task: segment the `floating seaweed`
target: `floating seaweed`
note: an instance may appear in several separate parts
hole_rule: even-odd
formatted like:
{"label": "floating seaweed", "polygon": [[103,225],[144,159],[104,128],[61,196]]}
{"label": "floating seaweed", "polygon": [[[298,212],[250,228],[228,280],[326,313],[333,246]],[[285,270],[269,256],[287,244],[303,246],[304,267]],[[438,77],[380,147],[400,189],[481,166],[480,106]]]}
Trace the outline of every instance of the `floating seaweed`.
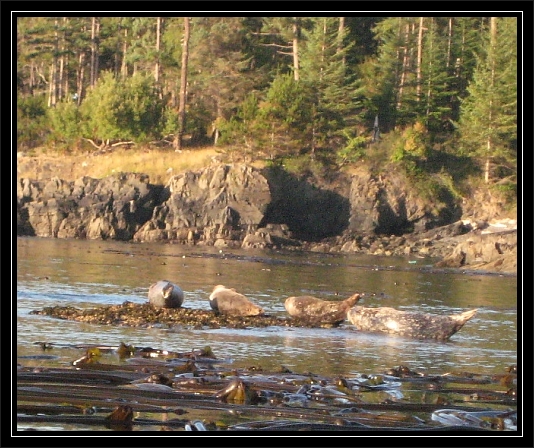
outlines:
{"label": "floating seaweed", "polygon": [[[309,372],[298,374],[282,366],[278,371],[265,371],[259,366],[238,369],[215,363],[197,364],[196,358],[217,359],[209,347],[182,353],[155,349],[145,350],[121,343],[127,348],[130,358],[116,360],[117,347],[79,346],[84,355],[67,367],[44,367],[37,369],[20,365],[17,372],[17,419],[19,426],[34,425],[41,430],[51,424],[100,427],[116,431],[129,431],[136,429],[179,431],[370,431],[474,431],[478,432],[517,431],[517,403],[515,391],[517,386],[517,369],[512,366],[502,375],[480,375],[467,372],[450,372],[429,376],[397,366],[375,374],[360,374],[347,377],[327,377]],[[167,353],[162,359],[140,356],[141,352]]]}

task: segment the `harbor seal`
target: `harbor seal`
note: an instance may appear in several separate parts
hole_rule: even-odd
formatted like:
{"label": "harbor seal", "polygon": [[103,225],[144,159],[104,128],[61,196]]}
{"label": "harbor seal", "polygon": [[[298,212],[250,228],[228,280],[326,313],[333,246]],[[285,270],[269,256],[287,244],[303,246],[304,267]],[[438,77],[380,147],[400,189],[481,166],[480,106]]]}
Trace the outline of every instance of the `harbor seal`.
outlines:
{"label": "harbor seal", "polygon": [[209,297],[210,305],[213,310],[216,314],[221,314],[233,316],[255,316],[264,314],[264,309],[261,307],[251,302],[248,298],[241,294],[236,292],[234,288],[227,288],[223,285],[216,285]]}
{"label": "harbor seal", "polygon": [[332,301],[320,299],[312,296],[295,296],[287,298],[284,303],[285,309],[291,317],[302,319],[317,323],[338,324],[345,320],[347,315],[347,311],[358,302],[362,295],[357,293],[346,299],[339,301]]}
{"label": "harbor seal", "polygon": [[354,325],[359,331],[380,332],[418,339],[426,339],[447,340],[464,326],[476,313],[477,309],[469,310],[460,314],[450,315],[439,315],[427,313],[402,311],[387,307],[368,308],[360,306],[354,306],[348,311],[347,316],[348,321]]}
{"label": "harbor seal", "polygon": [[177,285],[166,280],[160,280],[149,287],[148,295],[149,303],[158,308],[180,308],[184,300],[184,294],[182,289]]}

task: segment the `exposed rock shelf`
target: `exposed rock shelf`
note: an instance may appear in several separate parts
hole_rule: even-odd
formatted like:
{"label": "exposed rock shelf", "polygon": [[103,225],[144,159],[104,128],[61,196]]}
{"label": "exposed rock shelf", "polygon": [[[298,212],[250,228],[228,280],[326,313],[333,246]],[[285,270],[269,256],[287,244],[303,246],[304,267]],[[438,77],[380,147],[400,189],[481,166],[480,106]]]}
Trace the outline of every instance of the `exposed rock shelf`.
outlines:
{"label": "exposed rock shelf", "polygon": [[198,171],[182,173],[172,177],[165,186],[151,184],[146,174],[122,173],[102,179],[83,177],[73,181],[65,181],[58,177],[40,181],[23,178],[17,180],[17,235],[63,238],[109,239],[138,242],[159,242],[250,249],[288,249],[321,252],[339,252],[438,258],[443,260],[441,267],[478,269],[510,273],[517,273],[517,230],[514,222],[479,220],[475,223],[462,217],[462,208],[452,199],[445,203],[436,204],[415,195],[402,173],[374,176],[364,171],[339,178],[335,184],[319,186],[296,178],[278,168],[260,170],[245,164],[214,164]]}

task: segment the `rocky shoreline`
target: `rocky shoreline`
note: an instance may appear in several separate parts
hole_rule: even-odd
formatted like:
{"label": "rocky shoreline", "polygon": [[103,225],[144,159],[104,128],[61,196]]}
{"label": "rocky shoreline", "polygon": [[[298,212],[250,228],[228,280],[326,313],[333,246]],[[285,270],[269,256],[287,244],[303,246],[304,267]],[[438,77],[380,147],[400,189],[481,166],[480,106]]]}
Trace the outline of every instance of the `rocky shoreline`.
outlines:
{"label": "rocky shoreline", "polygon": [[17,178],[17,235],[62,238],[112,239],[137,242],[152,242],[250,249],[280,249],[332,253],[358,253],[383,256],[406,256],[416,262],[418,258],[434,258],[436,267],[517,274],[517,221],[513,219],[466,218],[464,210],[454,201],[449,204],[436,204],[417,196],[400,173],[376,176],[363,171],[341,179],[334,185],[318,185],[297,179],[279,170],[260,170],[247,165],[215,163],[197,172],[187,172],[171,177],[167,185],[152,185],[146,175],[134,173],[121,173],[102,179],[83,177],[73,181],[66,181],[56,176],[49,179],[33,180],[25,178]]}

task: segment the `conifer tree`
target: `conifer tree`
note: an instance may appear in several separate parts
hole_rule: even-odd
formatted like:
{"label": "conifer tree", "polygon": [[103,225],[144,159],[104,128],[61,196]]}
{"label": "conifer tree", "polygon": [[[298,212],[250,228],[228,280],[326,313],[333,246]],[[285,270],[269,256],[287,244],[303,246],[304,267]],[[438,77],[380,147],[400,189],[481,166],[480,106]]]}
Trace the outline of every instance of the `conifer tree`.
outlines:
{"label": "conifer tree", "polygon": [[356,122],[356,114],[361,107],[361,98],[362,90],[347,70],[346,57],[351,45],[346,43],[347,30],[344,26],[340,26],[340,18],[330,17],[312,18],[313,27],[303,31],[304,43],[301,54],[301,81],[307,84],[309,90],[314,95],[311,99],[313,105],[311,121],[308,127],[309,144],[313,158],[317,148],[328,148],[332,151],[343,145],[338,142],[345,139],[344,134],[354,129]]}
{"label": "conifer tree", "polygon": [[504,177],[514,182],[515,178],[517,154],[517,19],[512,17],[500,18],[492,16],[489,27],[484,34],[484,46],[477,57],[477,65],[473,78],[468,87],[469,96],[462,103],[459,129],[461,137],[460,142],[464,151],[479,158],[482,163],[485,183],[495,183]]}

